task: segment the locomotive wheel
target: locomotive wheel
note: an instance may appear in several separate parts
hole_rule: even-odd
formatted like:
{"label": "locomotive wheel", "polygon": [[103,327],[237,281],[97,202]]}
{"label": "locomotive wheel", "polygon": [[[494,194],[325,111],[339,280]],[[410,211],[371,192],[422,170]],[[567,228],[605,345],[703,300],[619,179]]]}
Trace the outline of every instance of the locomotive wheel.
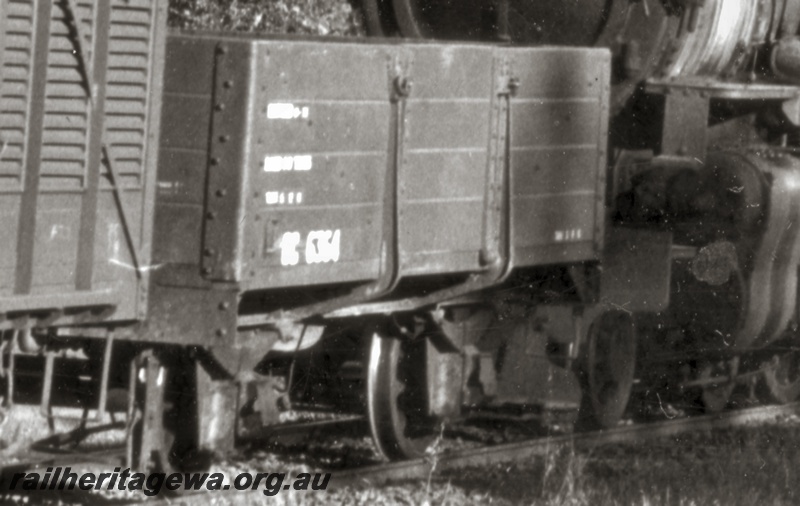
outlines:
{"label": "locomotive wheel", "polygon": [[584,415],[592,425],[607,428],[615,426],[620,420],[628,403],[634,379],[637,346],[634,322],[629,314],[619,311],[608,311],[597,317],[592,324],[589,331],[587,357],[583,370],[584,386],[584,399],[582,409]]}
{"label": "locomotive wheel", "polygon": [[380,453],[388,459],[416,458],[422,456],[433,439],[433,420],[427,416],[426,399],[425,340],[412,341],[390,338],[376,331],[371,337],[367,384],[368,417],[373,438]]}
{"label": "locomotive wheel", "polygon": [[800,352],[793,351],[780,355],[775,355],[767,366],[764,375],[764,386],[766,391],[767,397],[770,401],[781,403],[787,403],[795,401],[800,395]]}
{"label": "locomotive wheel", "polygon": [[[736,381],[728,381],[720,384],[712,383],[703,386],[701,391],[700,398],[701,403],[706,413],[716,413],[724,410],[727,406],[734,389],[736,385]],[[735,377],[738,372],[739,358],[734,358],[729,361],[716,363],[707,362],[701,365],[699,375],[700,379],[708,379],[719,374]]]}
{"label": "locomotive wheel", "polygon": [[409,38],[453,39],[470,40],[493,39],[492,35],[486,33],[488,29],[485,17],[490,10],[479,0],[462,0],[458,2],[431,2],[427,0],[362,0],[363,7],[368,33],[374,36],[397,36]]}
{"label": "locomotive wheel", "polygon": [[392,3],[397,23],[401,34],[406,37],[415,38],[420,38],[428,36],[427,31],[421,21],[421,14],[422,6],[418,4],[418,0],[392,0]]}

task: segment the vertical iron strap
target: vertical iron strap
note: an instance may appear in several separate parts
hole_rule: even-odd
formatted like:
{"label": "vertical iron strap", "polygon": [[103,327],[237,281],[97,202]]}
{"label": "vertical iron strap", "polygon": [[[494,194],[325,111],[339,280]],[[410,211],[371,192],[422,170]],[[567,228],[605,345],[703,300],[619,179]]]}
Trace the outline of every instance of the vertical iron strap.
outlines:
{"label": "vertical iron strap", "polygon": [[502,94],[504,118],[503,124],[503,136],[501,140],[503,148],[502,162],[500,219],[499,234],[499,253],[503,261],[503,277],[508,276],[514,267],[515,261],[514,249],[512,245],[512,228],[514,223],[513,208],[511,200],[512,194],[511,189],[514,184],[512,166],[512,99],[519,85],[519,80],[511,75],[511,69],[507,67],[507,83],[506,88]]}
{"label": "vertical iron strap", "polygon": [[492,268],[500,268],[509,262],[509,235],[508,231],[510,219],[509,186],[510,172],[510,98],[513,91],[512,81],[509,76],[509,62],[504,58],[497,58],[495,62],[495,81],[498,87],[493,97],[491,127],[487,160],[483,222],[483,244],[481,252],[481,259],[483,264]]}
{"label": "vertical iron strap", "polygon": [[403,151],[405,132],[405,118],[406,100],[410,92],[410,83],[406,77],[399,73],[391,79],[390,101],[391,105],[388,154],[385,181],[380,267],[379,277],[366,291],[366,297],[380,296],[389,292],[398,284],[400,271],[399,247],[400,207],[399,198],[400,170],[403,164]]}
{"label": "vertical iron strap", "polygon": [[[92,286],[97,227],[98,190],[102,161],[103,136],[105,120],[106,82],[108,63],[108,49],[110,33],[110,2],[97,2],[94,23],[95,28],[91,79],[87,84],[90,91],[90,122],[87,167],[87,177],[81,207],[81,215],[76,272],[76,290],[90,290]],[[73,5],[75,0],[70,0]]]}
{"label": "vertical iron strap", "polygon": [[26,131],[24,187],[21,198],[16,257],[16,271],[15,294],[29,294],[32,282],[34,246],[35,241],[37,204],[39,193],[40,172],[46,93],[51,18],[53,3],[49,0],[38,0],[34,16],[34,32],[32,70],[29,80],[30,92]]}

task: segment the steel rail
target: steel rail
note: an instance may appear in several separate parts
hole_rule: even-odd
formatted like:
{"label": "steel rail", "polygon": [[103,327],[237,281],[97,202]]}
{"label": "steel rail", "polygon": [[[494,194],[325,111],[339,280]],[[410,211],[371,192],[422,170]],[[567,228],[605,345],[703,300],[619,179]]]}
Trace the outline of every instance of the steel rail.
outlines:
{"label": "steel rail", "polygon": [[[423,480],[442,472],[521,460],[544,456],[564,447],[573,446],[580,449],[589,449],[600,446],[668,437],[687,433],[746,426],[776,420],[781,417],[800,413],[800,402],[779,406],[761,406],[723,413],[685,418],[662,422],[634,425],[599,431],[581,433],[509,443],[500,445],[433,455],[428,458],[370,466],[339,471],[331,470],[331,479],[327,492],[348,488],[369,488],[393,483]],[[261,490],[251,491],[205,492],[163,499],[148,504],[161,506],[248,505],[264,498]]]}
{"label": "steel rail", "polygon": [[[778,406],[761,406],[722,413],[659,422],[625,426],[612,429],[533,439],[474,449],[461,450],[431,455],[425,458],[343,470],[324,470],[331,473],[331,478],[327,491],[355,488],[379,487],[386,484],[428,479],[445,471],[519,461],[545,456],[566,447],[584,450],[611,444],[627,443],[719,429],[739,427],[775,421],[785,416],[800,414],[800,402]],[[261,490],[241,491],[228,490],[191,492],[157,499],[142,497],[142,501],[150,505],[191,506],[200,505],[248,505],[265,498]],[[72,455],[78,462],[85,463],[91,460],[91,455],[78,456]],[[107,458],[99,461],[108,463],[107,455],[102,455]],[[252,469],[253,474],[263,470]],[[48,459],[51,466],[54,460]],[[58,459],[60,465],[64,460]]]}
{"label": "steel rail", "polygon": [[433,473],[521,460],[547,455],[561,447],[573,445],[577,448],[586,449],[605,445],[639,441],[688,433],[743,426],[758,423],[763,423],[800,412],[800,402],[778,406],[762,406],[715,414],[684,418],[662,422],[631,425],[612,429],[515,442],[430,456],[425,458],[365,467],[332,474],[329,491],[350,486],[373,487],[389,483],[425,479]]}

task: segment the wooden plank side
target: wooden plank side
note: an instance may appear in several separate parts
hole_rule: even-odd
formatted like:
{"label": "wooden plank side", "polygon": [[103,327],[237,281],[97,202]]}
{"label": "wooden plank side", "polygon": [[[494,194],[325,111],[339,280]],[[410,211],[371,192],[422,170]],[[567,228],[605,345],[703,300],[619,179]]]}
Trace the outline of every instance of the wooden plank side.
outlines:
{"label": "wooden plank side", "polygon": [[249,289],[271,287],[366,281],[378,277],[382,249],[387,182],[393,106],[390,101],[391,80],[390,75],[395,48],[378,45],[268,42],[258,44],[256,58],[259,63],[252,86],[254,92],[249,161],[247,166],[249,190],[243,195],[248,209],[245,232],[243,281]]}

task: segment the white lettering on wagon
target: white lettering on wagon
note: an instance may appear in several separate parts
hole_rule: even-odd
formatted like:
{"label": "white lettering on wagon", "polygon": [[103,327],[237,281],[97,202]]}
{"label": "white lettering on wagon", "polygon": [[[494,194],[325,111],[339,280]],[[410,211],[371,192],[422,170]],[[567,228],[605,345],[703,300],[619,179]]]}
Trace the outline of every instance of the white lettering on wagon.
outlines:
{"label": "white lettering on wagon", "polygon": [[[305,263],[310,264],[338,262],[340,255],[340,246],[341,230],[315,230],[308,233],[305,240]],[[300,260],[300,246],[302,239],[301,233],[292,231],[283,233],[279,245],[281,253],[281,266],[293,266],[298,264]]]}
{"label": "white lettering on wagon", "polygon": [[340,250],[340,230],[334,230],[336,231],[326,230],[313,231],[308,234],[306,241],[306,263],[311,264],[317,263],[336,262],[339,260]]}
{"label": "white lettering on wagon", "polygon": [[573,229],[559,230],[555,231],[554,238],[555,242],[561,242],[580,241],[582,238],[582,231],[579,227],[578,229]]}
{"label": "white lettering on wagon", "polygon": [[296,106],[291,103],[269,103],[267,107],[267,119],[279,119],[288,120],[301,118],[306,120],[309,116],[309,107],[306,106],[302,107]]}
{"label": "white lettering on wagon", "polygon": [[281,265],[286,266],[293,266],[298,264],[300,256],[297,250],[299,244],[301,240],[301,236],[299,232],[285,232],[282,237],[280,242],[281,258]]}
{"label": "white lettering on wagon", "polygon": [[310,171],[312,168],[313,160],[311,155],[297,155],[293,156],[266,156],[264,164],[264,172],[279,172],[302,171]]}
{"label": "white lettering on wagon", "polygon": [[299,191],[293,192],[270,191],[265,193],[266,203],[268,205],[298,205],[303,203],[303,193]]}

